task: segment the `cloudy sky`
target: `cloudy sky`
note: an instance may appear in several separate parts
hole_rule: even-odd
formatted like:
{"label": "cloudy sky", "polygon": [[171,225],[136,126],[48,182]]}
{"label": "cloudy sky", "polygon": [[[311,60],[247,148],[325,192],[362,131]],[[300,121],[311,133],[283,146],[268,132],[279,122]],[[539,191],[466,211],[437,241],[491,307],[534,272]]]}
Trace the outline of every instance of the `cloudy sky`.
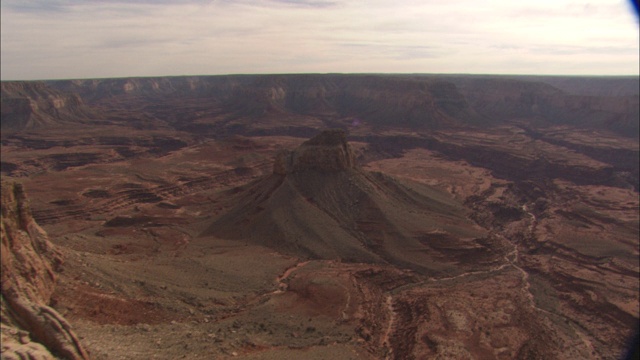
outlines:
{"label": "cloudy sky", "polygon": [[639,43],[638,20],[629,2],[618,0],[573,1],[569,0],[540,0],[527,2],[508,0],[299,0],[1,0],[1,78],[8,80],[254,73],[446,73],[638,75],[639,69]]}

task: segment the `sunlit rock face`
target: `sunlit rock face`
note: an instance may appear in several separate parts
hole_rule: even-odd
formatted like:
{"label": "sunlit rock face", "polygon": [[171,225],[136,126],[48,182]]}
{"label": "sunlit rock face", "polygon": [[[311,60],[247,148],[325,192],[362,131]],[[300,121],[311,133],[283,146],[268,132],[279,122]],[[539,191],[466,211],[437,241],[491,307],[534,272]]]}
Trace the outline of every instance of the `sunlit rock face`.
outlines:
{"label": "sunlit rock face", "polygon": [[2,359],[55,359],[61,357],[67,359],[87,359],[88,357],[66,320],[55,310],[48,305],[55,286],[55,270],[62,262],[61,254],[53,247],[46,233],[33,219],[23,188],[20,184],[2,182],[1,215],[1,303],[2,325],[1,338],[3,346],[1,355]]}
{"label": "sunlit rock face", "polygon": [[33,219],[22,186],[18,184],[8,184],[3,182],[2,187],[2,296],[11,296],[18,294],[33,302],[48,302],[55,286],[55,277],[53,268],[61,262],[60,254],[54,249],[48,239],[46,234]]}

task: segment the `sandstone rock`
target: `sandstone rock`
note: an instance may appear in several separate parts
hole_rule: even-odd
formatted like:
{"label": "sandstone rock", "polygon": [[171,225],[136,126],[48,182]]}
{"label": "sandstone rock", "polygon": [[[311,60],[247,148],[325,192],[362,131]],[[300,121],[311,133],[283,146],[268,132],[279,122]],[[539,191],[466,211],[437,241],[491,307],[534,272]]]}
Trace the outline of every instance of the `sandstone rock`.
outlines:
{"label": "sandstone rock", "polygon": [[14,337],[10,336],[9,328],[3,326],[1,340],[2,346],[1,355],[3,360],[20,360],[24,359],[43,360],[56,359],[41,343],[31,342],[23,343]]}
{"label": "sandstone rock", "polygon": [[47,306],[55,286],[55,276],[54,271],[62,262],[61,254],[53,247],[43,229],[33,220],[23,188],[20,184],[2,183],[1,211],[2,215],[1,228],[1,279],[2,349],[2,359],[48,359],[58,357],[69,359],[87,359],[88,357],[67,321],[51,307]]}
{"label": "sandstone rock", "polygon": [[2,183],[2,292],[3,296],[18,294],[33,302],[47,302],[53,292],[55,279],[53,267],[60,265],[62,261],[61,255],[54,249],[48,239],[46,234],[33,219],[22,187],[19,183],[11,185]]}

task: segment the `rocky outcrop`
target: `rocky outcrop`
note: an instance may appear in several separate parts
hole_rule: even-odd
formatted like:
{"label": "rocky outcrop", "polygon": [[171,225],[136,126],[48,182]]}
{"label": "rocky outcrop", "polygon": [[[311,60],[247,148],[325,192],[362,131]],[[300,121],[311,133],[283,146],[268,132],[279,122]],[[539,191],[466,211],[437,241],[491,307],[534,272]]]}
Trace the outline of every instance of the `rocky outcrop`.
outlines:
{"label": "rocky outcrop", "polygon": [[1,315],[2,359],[87,359],[88,357],[68,323],[61,315],[48,305],[55,286],[55,271],[62,263],[61,255],[49,241],[46,233],[33,219],[22,186],[18,184],[10,184],[2,182],[1,259]]}
{"label": "rocky outcrop", "polygon": [[284,151],[279,153],[274,164],[274,174],[285,175],[288,173],[312,170],[323,172],[335,172],[348,169],[355,167],[355,157],[353,151],[346,140],[346,132],[337,128],[336,130],[326,130],[313,138],[305,142],[299,147],[293,151]]}

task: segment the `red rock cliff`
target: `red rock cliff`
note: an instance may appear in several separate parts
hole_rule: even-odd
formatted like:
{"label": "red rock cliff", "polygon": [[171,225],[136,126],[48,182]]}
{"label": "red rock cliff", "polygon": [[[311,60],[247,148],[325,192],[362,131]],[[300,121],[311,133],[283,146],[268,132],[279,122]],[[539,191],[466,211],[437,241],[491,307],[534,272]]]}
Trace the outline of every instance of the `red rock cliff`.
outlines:
{"label": "red rock cliff", "polygon": [[46,233],[33,219],[22,185],[3,183],[1,198],[1,301],[1,318],[2,359],[52,359],[61,357],[67,359],[87,359],[88,357],[68,323],[64,318],[48,305],[52,293],[55,287],[55,270],[62,262],[61,255],[50,242]]}

